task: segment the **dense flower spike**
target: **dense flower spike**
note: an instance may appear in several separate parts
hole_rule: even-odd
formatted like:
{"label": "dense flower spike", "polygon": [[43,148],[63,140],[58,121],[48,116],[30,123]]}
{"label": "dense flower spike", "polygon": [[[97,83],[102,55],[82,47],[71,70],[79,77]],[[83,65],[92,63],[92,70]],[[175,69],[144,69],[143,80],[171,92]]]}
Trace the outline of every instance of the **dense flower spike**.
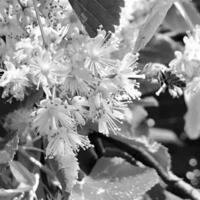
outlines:
{"label": "dense flower spike", "polygon": [[[98,131],[108,135],[111,133],[117,134],[120,130],[121,123],[125,120],[125,114],[128,108],[127,104],[131,99],[136,99],[140,98],[139,84],[138,80],[145,78],[137,68],[137,63],[138,55],[127,53],[122,55],[116,59],[115,54],[119,49],[120,38],[116,35],[112,33],[108,33],[100,26],[97,36],[93,38],[89,37],[70,6],[68,1],[64,0],[49,0],[45,1],[19,0],[8,0],[1,4],[0,10],[1,14],[1,35],[6,35],[2,38],[2,43],[1,56],[2,60],[1,69],[2,75],[0,79],[0,85],[3,89],[2,97],[13,97],[19,100],[23,100],[27,94],[26,90],[30,87],[34,90],[40,89],[44,91],[44,97],[38,101],[31,115],[30,122],[31,126],[31,130],[39,134],[48,138],[49,143],[46,150],[47,157],[53,157],[59,154],[63,156],[67,154],[75,155],[80,146],[83,148],[89,146],[89,142],[86,136],[81,135],[79,132],[81,128],[87,129],[88,123],[98,124]],[[17,124],[24,118],[16,111],[10,126],[18,130]],[[15,120],[17,115],[21,120]],[[128,16],[125,16],[128,25]],[[5,119],[9,122],[9,116]]]}

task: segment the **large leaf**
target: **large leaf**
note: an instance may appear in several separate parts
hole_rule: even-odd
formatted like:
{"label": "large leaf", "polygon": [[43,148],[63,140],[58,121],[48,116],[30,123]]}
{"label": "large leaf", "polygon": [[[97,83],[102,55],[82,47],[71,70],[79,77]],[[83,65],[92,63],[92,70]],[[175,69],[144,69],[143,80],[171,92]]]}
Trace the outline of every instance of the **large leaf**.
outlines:
{"label": "large leaf", "polygon": [[[189,30],[190,28],[183,17],[181,16],[179,11],[177,10],[175,6],[172,6],[172,7],[169,11],[165,19],[165,20],[164,24],[173,31],[178,33],[181,32],[185,32]],[[184,9],[191,21],[193,25],[198,24],[200,24],[200,15],[194,5],[191,1],[186,1],[181,3]]]}
{"label": "large leaf", "polygon": [[[92,133],[88,136],[92,144],[94,144],[100,155],[110,156],[111,153],[113,156],[119,156],[127,159],[126,153],[130,158],[130,156],[136,160],[140,161],[141,162],[145,165],[149,167],[155,167],[155,164],[161,166],[159,167],[167,173],[170,171],[171,167],[171,158],[167,148],[160,144],[156,142],[149,142],[146,138],[146,137],[139,138],[127,137],[120,135],[111,135],[110,137],[106,137],[105,135],[98,133]],[[120,150],[120,155],[118,155],[118,154]],[[148,160],[145,158],[148,156]]]}
{"label": "large leaf", "polygon": [[0,164],[5,164],[7,163],[13,159],[16,152],[18,148],[18,145],[19,139],[17,135],[14,136],[14,137],[5,144],[4,145],[4,141],[3,143],[2,141],[3,149],[0,150]]}
{"label": "large leaf", "polygon": [[158,183],[159,179],[157,174],[154,169],[146,168],[141,168],[133,166],[128,163],[124,162],[113,162],[107,158],[103,158],[98,161],[91,174],[83,179],[81,184],[75,187],[72,193],[72,199],[75,200],[114,200],[112,199],[119,200],[130,200],[135,199],[143,195],[156,184]]}
{"label": "large leaf", "polygon": [[0,199],[13,199],[13,197],[15,197],[25,192],[31,192],[30,195],[35,196],[35,192],[38,186],[39,182],[39,175],[35,175],[30,172],[19,162],[15,161],[12,161],[8,164],[10,164],[10,168],[12,173],[15,178],[19,183],[18,187],[14,189],[0,189]]}
{"label": "large leaf", "polygon": [[168,65],[170,61],[174,58],[174,51],[178,49],[179,48],[178,43],[177,46],[172,46],[177,43],[171,43],[170,42],[170,37],[169,40],[159,37],[154,37],[148,44],[147,46],[140,51],[140,58],[139,63],[144,65],[145,64],[150,62],[155,63],[161,63],[167,65]]}
{"label": "large leaf", "polygon": [[155,1],[154,5],[151,11],[147,17],[139,32],[138,37],[135,44],[134,51],[135,52],[137,52],[146,46],[147,42],[148,43],[155,33],[160,25],[163,21],[168,11],[171,7],[173,4],[174,0],[166,0],[162,1],[158,0],[156,1]]}
{"label": "large leaf", "polygon": [[12,161],[11,163],[10,161],[10,168],[12,173],[18,182],[21,183],[31,186],[33,186],[35,183],[35,179],[34,174],[33,174],[26,169],[21,163],[16,161]]}
{"label": "large leaf", "polygon": [[124,0],[69,0],[70,3],[80,20],[85,27],[86,30],[91,37],[95,37],[97,33],[97,29],[98,29],[101,24],[105,30],[114,32],[115,30],[114,25],[119,25],[120,19],[120,15],[121,9],[124,5]]}

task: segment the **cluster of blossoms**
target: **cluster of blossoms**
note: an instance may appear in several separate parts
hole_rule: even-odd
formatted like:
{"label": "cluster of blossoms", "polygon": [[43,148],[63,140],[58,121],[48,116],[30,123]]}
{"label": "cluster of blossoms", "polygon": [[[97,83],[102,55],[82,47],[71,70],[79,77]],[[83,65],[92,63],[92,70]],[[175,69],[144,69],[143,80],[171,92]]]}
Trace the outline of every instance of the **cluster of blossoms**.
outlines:
{"label": "cluster of blossoms", "polygon": [[176,57],[175,59],[171,61],[170,66],[173,70],[174,69],[185,77],[187,85],[186,90],[185,97],[185,101],[187,105],[188,110],[185,116],[185,132],[190,139],[196,139],[200,136],[199,115],[200,81],[200,26],[196,24],[196,27],[184,37],[184,44],[185,46],[182,52],[179,51],[175,52]]}
{"label": "cluster of blossoms", "polygon": [[[98,131],[107,135],[111,133],[115,134],[120,131],[120,126],[125,118],[130,100],[140,98],[139,84],[138,79],[145,79],[144,75],[137,69],[138,54],[127,53],[121,60],[113,58],[113,53],[118,50],[119,40],[115,35],[106,32],[100,27],[95,38],[90,38],[85,32],[82,26],[74,14],[67,1],[62,0],[41,1],[42,3],[35,1],[35,5],[29,0],[9,0],[4,3],[0,3],[2,17],[6,20],[1,22],[0,26],[8,30],[0,33],[1,35],[7,37],[5,45],[12,44],[12,50],[9,45],[9,51],[1,51],[1,72],[0,85],[3,89],[2,98],[14,98],[20,101],[24,100],[25,96],[29,96],[29,90],[37,90],[42,89],[44,93],[44,97],[39,104],[25,113],[29,113],[26,126],[23,131],[28,132],[30,130],[48,138],[48,145],[46,149],[47,157],[53,157],[58,154],[61,155],[70,154],[74,155],[80,147],[85,148],[90,145],[87,136],[83,135],[78,131],[79,127],[87,127],[87,123],[93,123],[98,125]],[[13,19],[19,23],[22,30],[17,37],[12,38],[11,43],[8,42],[14,30],[9,30],[9,25]],[[7,117],[11,122],[13,129],[18,130],[20,125],[19,115],[15,112]],[[36,13],[40,13],[40,21],[36,20]],[[20,33],[22,32],[28,33],[28,37]]]}
{"label": "cluster of blossoms", "polygon": [[200,26],[197,25],[193,31],[188,33],[188,34],[189,35],[184,37],[184,41],[185,47],[183,52],[179,51],[175,52],[176,58],[170,62],[170,67],[173,69],[184,76],[186,80],[187,84],[187,90],[185,91],[192,92],[198,92],[200,88]]}

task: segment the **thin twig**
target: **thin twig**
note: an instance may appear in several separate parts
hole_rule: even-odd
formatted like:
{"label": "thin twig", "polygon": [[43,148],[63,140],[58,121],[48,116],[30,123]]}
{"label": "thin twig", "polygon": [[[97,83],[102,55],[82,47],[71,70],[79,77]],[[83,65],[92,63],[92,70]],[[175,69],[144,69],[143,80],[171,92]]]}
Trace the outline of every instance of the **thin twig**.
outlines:
{"label": "thin twig", "polygon": [[45,154],[45,151],[41,149],[34,147],[27,146],[23,146],[21,147],[25,150],[34,151],[40,152]]}
{"label": "thin twig", "polygon": [[43,42],[43,44],[46,49],[48,49],[48,44],[46,43],[45,36],[41,21],[40,17],[36,3],[36,1],[34,0],[32,0],[36,15],[37,19],[41,34]]}
{"label": "thin twig", "polygon": [[107,157],[118,157],[122,158],[131,164],[137,166],[138,164],[136,160],[129,154],[116,148],[109,148],[107,147],[105,151],[105,152],[104,156]]}
{"label": "thin twig", "polygon": [[31,140],[31,144],[32,144],[41,139],[43,137],[40,135],[38,136],[37,136]]}

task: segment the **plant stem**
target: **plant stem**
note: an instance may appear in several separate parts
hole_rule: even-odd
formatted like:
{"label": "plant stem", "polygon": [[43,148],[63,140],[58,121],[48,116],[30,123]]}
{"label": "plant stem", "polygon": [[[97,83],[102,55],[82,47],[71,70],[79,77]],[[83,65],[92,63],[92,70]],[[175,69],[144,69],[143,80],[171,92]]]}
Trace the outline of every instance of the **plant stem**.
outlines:
{"label": "plant stem", "polygon": [[25,150],[34,151],[41,152],[39,153],[44,153],[45,155],[45,151],[41,149],[34,147],[26,146],[21,147]]}
{"label": "plant stem", "polygon": [[174,4],[177,9],[184,19],[188,26],[189,26],[190,30],[193,30],[194,29],[194,25],[189,16],[182,3],[180,2],[175,2]]}
{"label": "plant stem", "polygon": [[38,167],[44,172],[50,176],[51,177],[55,179],[56,176],[54,175],[50,169],[46,167],[40,162],[32,156],[25,151],[22,147],[19,147],[18,151],[23,155],[32,163]]}
{"label": "plant stem", "polygon": [[40,17],[36,3],[36,0],[32,0],[36,15],[37,19],[41,34],[43,42],[43,44],[46,49],[48,49],[48,45],[45,39],[45,36],[41,21]]}

